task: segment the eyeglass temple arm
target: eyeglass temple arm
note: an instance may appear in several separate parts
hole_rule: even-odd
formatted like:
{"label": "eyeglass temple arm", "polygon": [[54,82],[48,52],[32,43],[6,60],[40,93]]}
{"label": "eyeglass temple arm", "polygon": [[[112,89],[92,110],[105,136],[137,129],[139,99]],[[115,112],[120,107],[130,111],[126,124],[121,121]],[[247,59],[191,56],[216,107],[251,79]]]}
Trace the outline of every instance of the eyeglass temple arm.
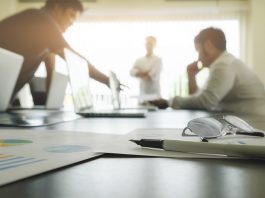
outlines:
{"label": "eyeglass temple arm", "polygon": [[185,127],[182,132],[182,136],[188,136],[195,137],[196,136],[197,137],[199,135],[193,134],[195,135],[191,134],[187,134],[186,131],[189,130],[192,132],[190,128],[189,127]]}

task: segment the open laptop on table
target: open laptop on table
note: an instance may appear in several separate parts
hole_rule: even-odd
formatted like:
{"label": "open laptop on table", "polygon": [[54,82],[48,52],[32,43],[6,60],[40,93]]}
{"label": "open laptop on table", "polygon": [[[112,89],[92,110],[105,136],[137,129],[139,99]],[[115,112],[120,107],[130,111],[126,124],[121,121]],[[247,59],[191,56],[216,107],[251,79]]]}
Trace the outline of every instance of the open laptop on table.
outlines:
{"label": "open laptop on table", "polygon": [[121,109],[126,110],[130,109],[141,110],[154,111],[158,110],[158,108],[152,105],[147,103],[144,105],[127,106],[123,106],[123,105],[120,99],[119,81],[118,80],[115,73],[111,71],[109,75],[110,82],[110,86],[112,98],[113,107],[116,109]]}
{"label": "open laptop on table", "polygon": [[[48,92],[47,94],[46,101],[45,105],[37,105],[32,108],[33,109],[40,109],[57,110],[62,109],[66,90],[68,82],[68,75],[58,72],[54,70],[52,74],[50,87]],[[34,91],[39,93],[43,93],[45,98],[46,90],[46,78],[38,77],[34,77],[32,81],[33,82],[31,86],[34,90]]]}
{"label": "open laptop on table", "polygon": [[[52,73],[50,86],[48,92],[46,89],[46,77],[42,77],[34,76],[31,81],[29,85],[30,85],[30,89],[28,87],[24,87],[19,93],[17,97],[18,97],[20,104],[12,106],[8,109],[9,111],[18,110],[62,110],[64,102],[65,94],[68,83],[68,73],[65,61],[57,56],[56,55],[55,64],[55,68]],[[30,90],[33,97],[32,99],[30,95]],[[27,101],[32,100],[33,98],[33,102]]]}
{"label": "open laptop on table", "polygon": [[[31,82],[31,89],[33,89],[35,93],[34,93],[37,98],[36,100],[38,101],[37,105],[33,104],[28,105],[28,97],[26,97],[20,93],[22,95],[18,96],[20,104],[21,105],[15,106],[13,106],[9,107],[8,111],[27,110],[59,110],[63,109],[63,104],[66,90],[68,82],[68,76],[54,71],[52,75],[52,79],[49,90],[46,97],[46,89],[45,87],[46,83],[46,78],[40,77],[34,77]],[[30,93],[26,93],[24,94],[28,94]],[[34,99],[33,98],[34,103],[35,103]]]}
{"label": "open laptop on table", "polygon": [[93,105],[91,93],[89,85],[89,73],[87,64],[86,60],[67,49],[65,49],[65,56],[68,67],[69,73],[70,86],[71,86],[75,112],[80,115],[84,117],[127,117],[136,118],[145,117],[147,112],[146,110],[136,110],[134,109],[130,110],[108,109],[94,109]]}

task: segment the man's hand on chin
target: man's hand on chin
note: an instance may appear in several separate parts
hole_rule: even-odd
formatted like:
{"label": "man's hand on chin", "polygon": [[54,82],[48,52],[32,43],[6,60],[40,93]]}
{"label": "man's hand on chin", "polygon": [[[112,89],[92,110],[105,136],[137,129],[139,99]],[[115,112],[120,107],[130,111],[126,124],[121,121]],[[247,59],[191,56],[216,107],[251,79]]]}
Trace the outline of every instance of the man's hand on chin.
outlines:
{"label": "man's hand on chin", "polygon": [[160,109],[165,109],[169,107],[169,104],[167,100],[160,98],[162,99],[160,99],[149,101],[148,102],[153,105],[159,108]]}

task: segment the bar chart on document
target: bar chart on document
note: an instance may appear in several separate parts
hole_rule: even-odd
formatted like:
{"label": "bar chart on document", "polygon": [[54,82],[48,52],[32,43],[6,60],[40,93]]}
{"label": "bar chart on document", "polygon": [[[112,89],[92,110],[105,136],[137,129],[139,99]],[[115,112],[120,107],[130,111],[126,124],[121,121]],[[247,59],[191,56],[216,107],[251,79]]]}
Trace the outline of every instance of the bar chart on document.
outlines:
{"label": "bar chart on document", "polygon": [[98,156],[100,154],[93,152],[93,148],[101,144],[106,140],[97,134],[61,131],[51,132],[44,131],[40,132],[17,130],[0,130],[0,186],[29,177],[52,170],[82,161]]}
{"label": "bar chart on document", "polygon": [[[0,152],[0,173],[5,170],[14,168],[22,166],[25,166],[29,164],[37,163],[41,161],[43,161],[46,159],[39,159],[30,157],[22,156],[9,155],[1,154]],[[8,139],[0,139],[0,148],[6,147],[21,146],[19,145],[31,144],[32,142],[33,141],[26,140]]]}
{"label": "bar chart on document", "polygon": [[30,164],[38,163],[39,162],[47,160],[45,159],[41,159],[29,157],[24,156],[20,156],[6,155],[0,154],[0,173],[5,170],[10,169],[16,168],[22,166],[26,166]]}

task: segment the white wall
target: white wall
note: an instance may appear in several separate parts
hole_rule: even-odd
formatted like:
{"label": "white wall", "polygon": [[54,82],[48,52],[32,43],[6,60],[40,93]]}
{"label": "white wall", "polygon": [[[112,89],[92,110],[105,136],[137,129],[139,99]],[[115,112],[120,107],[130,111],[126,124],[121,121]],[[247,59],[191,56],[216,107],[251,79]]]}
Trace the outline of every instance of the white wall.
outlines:
{"label": "white wall", "polygon": [[265,1],[263,0],[252,0],[250,3],[250,10],[248,18],[248,35],[247,37],[248,41],[247,60],[249,64],[255,71],[263,81],[264,83],[265,81],[265,19],[264,21],[265,15],[265,11],[264,13],[265,5]]}
{"label": "white wall", "polygon": [[16,10],[16,1],[14,0],[0,0],[0,19],[4,18],[4,17],[9,15],[15,12]]}

